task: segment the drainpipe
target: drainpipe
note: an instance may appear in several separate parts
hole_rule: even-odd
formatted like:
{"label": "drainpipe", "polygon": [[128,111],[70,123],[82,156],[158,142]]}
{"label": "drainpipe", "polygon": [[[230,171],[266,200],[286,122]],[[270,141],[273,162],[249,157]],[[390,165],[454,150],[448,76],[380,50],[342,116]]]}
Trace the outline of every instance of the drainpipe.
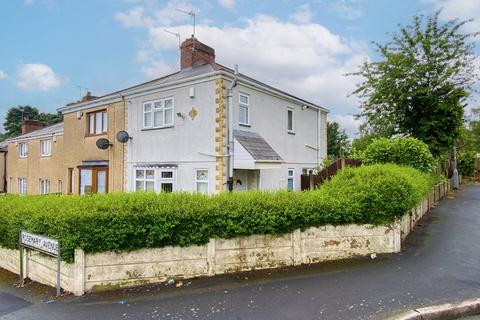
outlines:
{"label": "drainpipe", "polygon": [[227,114],[228,118],[227,129],[228,132],[227,137],[227,148],[228,162],[227,166],[228,176],[227,183],[228,191],[233,191],[233,175],[234,159],[233,155],[234,151],[233,125],[233,89],[236,87],[238,78],[238,65],[235,65],[234,77],[227,90]]}

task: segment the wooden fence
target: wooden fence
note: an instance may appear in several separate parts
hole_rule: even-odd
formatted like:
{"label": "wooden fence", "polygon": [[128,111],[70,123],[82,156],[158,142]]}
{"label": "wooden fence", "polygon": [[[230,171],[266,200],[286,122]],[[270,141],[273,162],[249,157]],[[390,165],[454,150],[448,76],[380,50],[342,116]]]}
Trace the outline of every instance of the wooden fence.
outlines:
{"label": "wooden fence", "polygon": [[361,161],[358,159],[350,159],[345,157],[341,157],[334,162],[329,166],[325,168],[319,172],[315,175],[301,175],[301,191],[306,190],[313,189],[321,185],[324,181],[328,180],[333,176],[340,170],[347,167],[357,167],[361,165]]}

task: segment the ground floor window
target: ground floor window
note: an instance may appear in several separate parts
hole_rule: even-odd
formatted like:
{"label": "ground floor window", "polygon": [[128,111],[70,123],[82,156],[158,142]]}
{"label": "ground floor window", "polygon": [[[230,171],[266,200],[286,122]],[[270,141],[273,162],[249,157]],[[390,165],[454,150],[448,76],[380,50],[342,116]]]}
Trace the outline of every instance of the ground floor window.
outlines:
{"label": "ground floor window", "polygon": [[175,191],[176,187],[176,170],[169,168],[160,168],[156,169],[135,169],[135,191],[158,192],[171,192]]}
{"label": "ground floor window", "polygon": [[18,181],[18,190],[19,194],[27,194],[27,179],[25,178],[19,178]]}
{"label": "ground floor window", "polygon": [[80,180],[79,184],[80,186],[80,194],[83,195],[87,194],[96,193],[103,194],[108,192],[108,168],[104,167],[89,167],[87,168],[80,168],[80,174],[79,172]]}
{"label": "ground floor window", "polygon": [[154,192],[155,190],[155,170],[151,169],[137,169],[136,172],[136,180],[135,178],[136,184],[136,191],[143,191]]}
{"label": "ground floor window", "polygon": [[46,179],[40,179],[40,194],[49,194],[50,192],[50,180]]}
{"label": "ground floor window", "polygon": [[74,185],[74,170],[73,168],[69,168],[68,171],[69,184],[68,185],[68,194],[73,194],[75,189]]}
{"label": "ground floor window", "polygon": [[62,194],[63,194],[63,184],[62,180],[58,180],[58,182],[57,193]]}
{"label": "ground floor window", "polygon": [[204,169],[197,169],[196,172],[196,190],[198,193],[202,193],[207,194],[209,189],[209,177],[208,170]]}
{"label": "ground floor window", "polygon": [[295,174],[295,170],[293,168],[289,168],[288,170],[287,183],[287,189],[290,190],[294,190],[294,184]]}

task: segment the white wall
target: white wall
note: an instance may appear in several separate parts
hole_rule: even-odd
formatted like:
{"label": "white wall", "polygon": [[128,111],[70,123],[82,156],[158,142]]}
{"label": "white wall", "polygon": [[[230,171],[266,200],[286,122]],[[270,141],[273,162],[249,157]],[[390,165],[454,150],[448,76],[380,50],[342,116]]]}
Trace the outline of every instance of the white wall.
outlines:
{"label": "white wall", "polygon": [[[133,138],[129,143],[127,160],[129,169],[127,190],[131,191],[135,189],[134,173],[133,166],[139,163],[153,162],[158,163],[172,163],[178,165],[177,174],[177,190],[191,191],[195,190],[195,169],[209,169],[209,189],[212,194],[215,189],[215,157],[202,154],[198,152],[215,155],[215,85],[214,81],[207,81],[199,83],[188,83],[182,87],[149,94],[133,98],[128,98],[128,131]],[[155,129],[143,129],[143,102],[167,97],[174,97],[174,127]],[[196,118],[192,119],[188,114],[194,106],[197,112]],[[195,98],[189,98],[189,92],[190,87],[195,87]],[[175,114],[180,113],[185,114],[185,119],[180,118]]]}
{"label": "white wall", "polygon": [[[234,129],[256,132],[261,135],[284,160],[281,169],[266,169],[260,171],[260,188],[272,190],[287,188],[287,170],[292,167],[295,171],[295,190],[300,190],[300,177],[303,168],[315,168],[321,162],[321,158],[326,155],[326,147],[322,142],[322,138],[327,138],[322,132],[321,122],[326,121],[326,113],[312,108],[302,109],[302,104],[291,102],[243,84],[239,83],[233,92],[234,114]],[[250,127],[238,124],[239,114],[239,92],[250,96]],[[292,108],[294,112],[294,134],[288,133],[287,128],[287,108]],[[306,147],[305,143],[317,149]]]}

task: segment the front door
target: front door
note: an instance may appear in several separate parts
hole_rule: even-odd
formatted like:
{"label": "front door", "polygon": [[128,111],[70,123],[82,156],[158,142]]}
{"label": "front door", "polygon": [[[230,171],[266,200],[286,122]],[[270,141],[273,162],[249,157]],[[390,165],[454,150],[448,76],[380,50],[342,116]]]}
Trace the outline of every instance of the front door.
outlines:
{"label": "front door", "polygon": [[80,177],[79,179],[80,195],[95,193],[103,194],[108,192],[108,167],[86,167],[84,168],[80,168]]}

